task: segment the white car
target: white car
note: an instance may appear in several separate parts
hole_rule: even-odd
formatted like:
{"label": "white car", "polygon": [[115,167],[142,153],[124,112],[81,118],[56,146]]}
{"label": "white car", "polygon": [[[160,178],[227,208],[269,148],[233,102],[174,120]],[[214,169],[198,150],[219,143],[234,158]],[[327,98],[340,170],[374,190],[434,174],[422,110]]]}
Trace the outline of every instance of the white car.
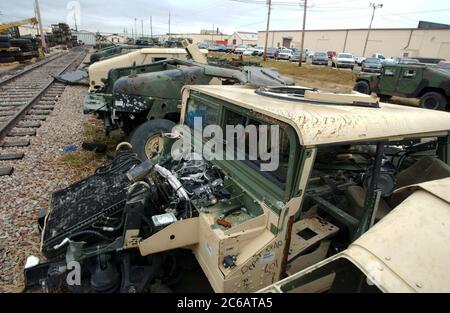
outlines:
{"label": "white car", "polygon": [[244,46],[239,46],[234,49],[234,53],[239,54],[244,54],[242,53],[248,49],[248,47]]}
{"label": "white car", "polygon": [[255,49],[253,48],[250,48],[246,49],[246,50],[242,52],[242,55],[246,56],[250,56],[254,55]]}
{"label": "white car", "polygon": [[288,49],[281,49],[278,54],[277,59],[288,60],[290,60],[293,54],[292,50]]}
{"label": "white car", "polygon": [[333,57],[332,63],[332,67],[340,68],[349,68],[353,69],[356,63],[353,55],[349,53],[338,53],[334,59]]}

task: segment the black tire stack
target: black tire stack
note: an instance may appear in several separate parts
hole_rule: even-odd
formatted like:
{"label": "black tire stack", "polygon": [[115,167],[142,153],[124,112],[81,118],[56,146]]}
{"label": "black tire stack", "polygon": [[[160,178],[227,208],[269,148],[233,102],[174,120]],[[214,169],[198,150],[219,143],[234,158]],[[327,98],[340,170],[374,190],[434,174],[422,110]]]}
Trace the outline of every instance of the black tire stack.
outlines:
{"label": "black tire stack", "polygon": [[31,39],[25,38],[20,38],[16,39],[11,39],[10,42],[12,47],[19,48],[21,52],[20,54],[16,55],[16,60],[22,62],[29,59],[33,58],[34,52],[33,54],[34,48],[34,47]]}
{"label": "black tire stack", "polygon": [[10,36],[8,35],[0,35],[0,63],[7,63],[14,62],[15,60],[13,52],[14,49],[11,49]]}

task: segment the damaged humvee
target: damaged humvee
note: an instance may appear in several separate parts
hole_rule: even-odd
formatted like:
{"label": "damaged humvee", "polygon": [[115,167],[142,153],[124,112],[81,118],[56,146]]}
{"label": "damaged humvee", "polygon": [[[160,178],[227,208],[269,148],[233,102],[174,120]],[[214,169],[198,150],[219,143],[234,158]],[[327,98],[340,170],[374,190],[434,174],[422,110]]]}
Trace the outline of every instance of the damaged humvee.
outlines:
{"label": "damaged humvee", "polygon": [[[160,148],[159,135],[161,131],[168,132],[180,120],[181,90],[184,85],[206,85],[210,84],[221,85],[240,84],[254,87],[292,85],[293,83],[290,79],[280,76],[275,70],[253,66],[234,67],[208,64],[207,59],[195,45],[188,45],[186,51],[193,59],[187,60],[174,58],[157,61],[150,64],[134,66],[111,68],[102,88],[88,94],[85,99],[84,114],[95,113],[103,122],[106,135],[113,129],[122,128],[125,133],[130,135],[129,141],[140,158],[150,158]],[[92,85],[94,82],[92,76],[95,71],[90,69],[90,78]],[[171,121],[174,123],[162,122],[161,119]]]}
{"label": "damaged humvee", "polygon": [[[127,292],[168,291],[187,268],[186,261],[193,254],[215,292],[254,292],[341,252],[413,194],[411,190],[396,191],[407,186],[450,177],[450,114],[417,108],[381,103],[376,98],[360,94],[343,95],[322,93],[308,88],[294,87],[248,88],[244,86],[185,86],[182,92],[181,126],[162,134],[163,148],[152,159],[140,160],[127,143],[120,144],[112,162],[97,169],[93,175],[53,194],[46,216],[42,221],[42,252],[48,260],[25,270],[25,281],[28,288],[40,286],[46,291],[66,289],[76,291],[109,292]],[[202,157],[201,146],[212,140],[206,131],[211,125],[218,125],[229,133],[226,140],[215,140],[217,150],[223,144],[234,155],[243,148],[245,157],[253,144],[262,145],[265,137],[270,143],[278,139],[279,148],[271,147],[271,158],[278,160],[278,165],[270,170],[261,170],[270,160],[261,154],[255,159],[218,159]],[[279,133],[260,132],[255,143],[247,131],[235,131],[240,125],[244,129],[252,125],[259,127],[278,127]],[[82,278],[80,284],[69,283],[68,275],[73,272],[74,264],[78,264]],[[187,139],[189,153],[177,154],[177,141]],[[385,233],[384,241],[397,240],[394,235]],[[421,264],[428,264],[427,255],[421,255]],[[396,219],[396,214],[389,214],[390,221]],[[428,207],[421,208],[425,216]],[[449,190],[442,189],[447,198]]]}

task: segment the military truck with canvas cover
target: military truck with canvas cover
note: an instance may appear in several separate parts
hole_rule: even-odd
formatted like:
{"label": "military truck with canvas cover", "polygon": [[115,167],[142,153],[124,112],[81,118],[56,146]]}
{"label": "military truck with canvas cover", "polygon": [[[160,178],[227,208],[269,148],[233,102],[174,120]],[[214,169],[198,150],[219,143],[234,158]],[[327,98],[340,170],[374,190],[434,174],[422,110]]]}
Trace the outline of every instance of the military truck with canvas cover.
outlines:
{"label": "military truck with canvas cover", "polygon": [[[25,270],[26,285],[30,288],[42,285],[46,291],[61,288],[78,291],[129,292],[162,291],[173,286],[184,271],[190,271],[188,259],[195,258],[214,292],[253,292],[268,286],[289,275],[341,252],[411,195],[411,191],[396,193],[397,188],[450,177],[450,114],[417,108],[380,103],[377,98],[357,93],[345,95],[323,93],[308,88],[294,87],[250,88],[243,86],[185,86],[182,92],[181,124],[162,136],[165,147],[151,159],[140,161],[127,142],[119,145],[115,159],[110,163],[97,169],[93,175],[53,194],[46,216],[42,221],[42,251],[48,260]],[[66,278],[76,264],[81,268],[80,284]],[[396,240],[395,235],[385,233],[384,241]],[[426,255],[421,255],[424,264],[429,261]]]}
{"label": "military truck with canvas cover", "polygon": [[359,92],[367,94],[376,93],[380,98],[385,99],[395,96],[420,99],[420,106],[423,108],[450,111],[450,72],[435,65],[415,64],[404,64],[390,65],[384,64],[380,74],[361,73],[357,75],[356,82],[354,89]]}

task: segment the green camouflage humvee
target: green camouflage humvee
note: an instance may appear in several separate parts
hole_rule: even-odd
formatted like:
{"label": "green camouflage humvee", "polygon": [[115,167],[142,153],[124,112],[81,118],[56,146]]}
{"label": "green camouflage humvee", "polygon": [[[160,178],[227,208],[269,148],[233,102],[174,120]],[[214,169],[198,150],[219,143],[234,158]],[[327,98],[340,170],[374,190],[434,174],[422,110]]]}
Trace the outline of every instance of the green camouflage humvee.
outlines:
{"label": "green camouflage humvee", "polygon": [[382,72],[378,74],[361,73],[357,76],[354,90],[362,93],[369,94],[374,91],[380,98],[385,99],[395,96],[414,98],[420,98],[420,106],[424,108],[450,111],[449,101],[450,97],[450,71],[430,65],[420,64],[398,64],[396,65],[384,65]]}

